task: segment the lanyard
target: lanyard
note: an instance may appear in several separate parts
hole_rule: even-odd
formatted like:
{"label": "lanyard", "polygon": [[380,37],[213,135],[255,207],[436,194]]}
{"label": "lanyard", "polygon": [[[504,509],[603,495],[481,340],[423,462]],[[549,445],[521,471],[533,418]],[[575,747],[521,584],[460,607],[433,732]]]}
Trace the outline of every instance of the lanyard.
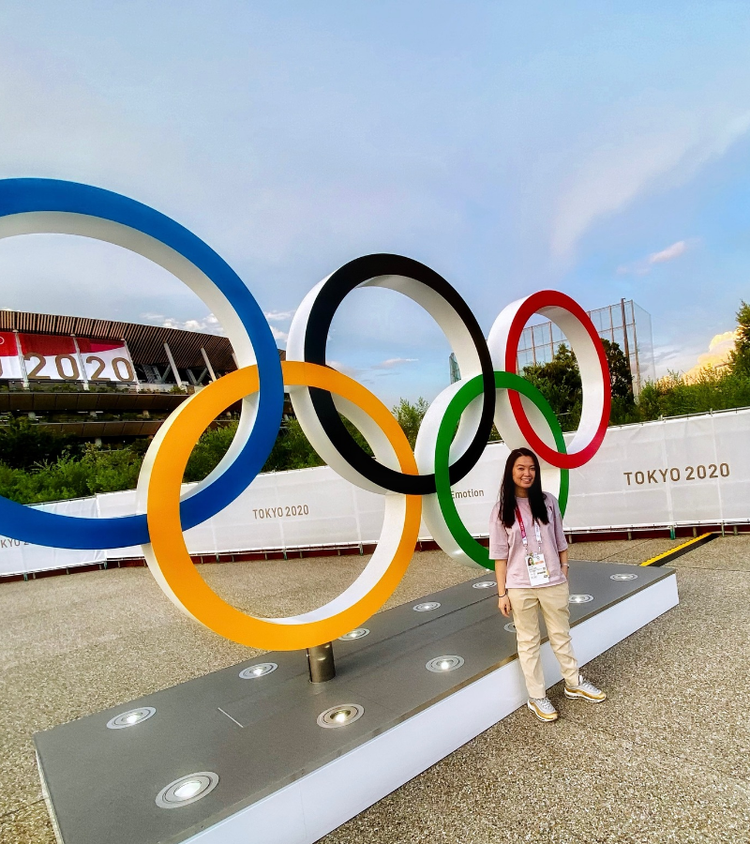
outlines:
{"label": "lanyard", "polygon": [[[524,549],[528,552],[528,541],[525,528],[520,510],[517,505],[515,512],[516,518],[519,524]],[[537,520],[533,519],[535,535],[540,553],[542,547],[540,530]]]}

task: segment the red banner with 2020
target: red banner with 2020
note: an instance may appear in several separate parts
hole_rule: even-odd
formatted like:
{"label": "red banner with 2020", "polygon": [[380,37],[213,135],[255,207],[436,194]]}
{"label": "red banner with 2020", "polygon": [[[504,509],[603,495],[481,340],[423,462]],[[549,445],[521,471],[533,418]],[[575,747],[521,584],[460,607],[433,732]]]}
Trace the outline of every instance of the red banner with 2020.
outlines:
{"label": "red banner with 2020", "polygon": [[124,341],[110,341],[61,335],[6,332],[0,332],[0,379],[12,380],[55,381],[135,382],[135,373],[128,349]]}

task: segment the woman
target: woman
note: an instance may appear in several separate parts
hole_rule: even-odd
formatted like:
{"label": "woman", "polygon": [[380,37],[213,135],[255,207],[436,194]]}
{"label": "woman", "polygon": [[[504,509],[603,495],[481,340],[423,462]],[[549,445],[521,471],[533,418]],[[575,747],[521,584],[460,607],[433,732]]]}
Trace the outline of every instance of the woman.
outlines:
{"label": "woman", "polygon": [[545,620],[550,644],[559,662],[565,682],[565,697],[602,702],[607,696],[579,674],[570,636],[567,543],[565,539],[558,501],[550,494],[542,491],[539,462],[536,455],[526,447],[512,450],[506,463],[498,501],[490,518],[490,558],[495,561],[500,611],[508,618],[512,609],[517,638],[518,654],[529,697],[527,707],[542,721],[555,721],[559,715],[546,695],[540,652],[539,607]]}

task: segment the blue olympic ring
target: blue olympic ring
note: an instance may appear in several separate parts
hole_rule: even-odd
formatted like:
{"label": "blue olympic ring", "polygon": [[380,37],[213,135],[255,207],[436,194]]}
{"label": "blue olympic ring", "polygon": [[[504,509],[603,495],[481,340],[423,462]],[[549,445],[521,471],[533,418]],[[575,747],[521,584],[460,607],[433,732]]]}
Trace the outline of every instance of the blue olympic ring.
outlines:
{"label": "blue olympic ring", "polygon": [[[283,380],[277,347],[269,326],[251,292],[229,265],[202,240],[172,219],[143,204],[110,191],[78,183],[45,179],[0,179],[0,237],[29,232],[70,232],[112,242],[145,256],[179,276],[183,274],[213,285],[213,292],[235,311],[233,340],[244,339],[258,363],[260,384],[257,415],[247,441],[218,476],[181,503],[180,512],[183,529],[195,526],[223,509],[245,490],[249,481],[259,472],[276,439],[283,410]],[[66,548],[89,549],[115,548],[149,543],[146,514],[104,518],[84,518],[59,515],[24,506],[0,497],[0,532],[35,544]]]}

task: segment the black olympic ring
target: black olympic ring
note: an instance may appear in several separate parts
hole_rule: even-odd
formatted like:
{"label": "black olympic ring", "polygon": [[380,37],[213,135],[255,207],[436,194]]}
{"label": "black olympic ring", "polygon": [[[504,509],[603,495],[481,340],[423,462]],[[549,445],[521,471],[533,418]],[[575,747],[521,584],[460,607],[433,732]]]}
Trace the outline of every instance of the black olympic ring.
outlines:
{"label": "black olympic ring", "polygon": [[[473,343],[480,363],[483,382],[483,403],[480,419],[474,436],[466,450],[449,468],[450,484],[456,484],[474,468],[484,451],[491,433],[495,408],[494,370],[489,350],[480,326],[467,304],[455,289],[438,273],[418,261],[399,255],[383,253],[364,256],[351,261],[334,272],[324,283],[310,310],[304,342],[304,361],[326,366],[326,348],[328,335],[335,312],[347,294],[360,285],[382,276],[395,276],[419,282],[444,300],[462,321]],[[402,494],[423,495],[436,493],[435,474],[408,475],[385,466],[368,455],[356,442],[343,424],[330,393],[317,388],[309,388],[311,403],[325,433],[352,468],[373,483],[385,489]]]}

